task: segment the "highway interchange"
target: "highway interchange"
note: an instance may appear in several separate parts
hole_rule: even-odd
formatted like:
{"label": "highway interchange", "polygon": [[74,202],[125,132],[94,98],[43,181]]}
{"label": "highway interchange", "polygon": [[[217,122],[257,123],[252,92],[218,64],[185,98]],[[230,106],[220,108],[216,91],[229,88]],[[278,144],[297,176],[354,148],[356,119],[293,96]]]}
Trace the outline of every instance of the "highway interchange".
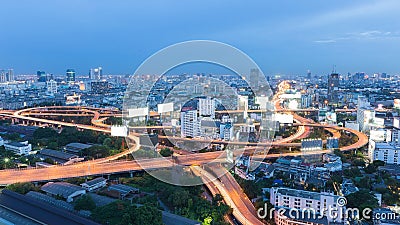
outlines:
{"label": "highway interchange", "polygon": [[[204,170],[199,165],[211,162],[224,162],[226,158],[226,152],[213,152],[183,155],[177,156],[176,160],[166,160],[162,158],[144,159],[128,161],[118,161],[118,159],[137,150],[140,146],[136,144],[128,150],[111,157],[78,163],[66,166],[57,166],[46,168],[13,169],[0,171],[0,185],[5,185],[18,182],[28,182],[54,180],[65,178],[109,174],[121,172],[127,172],[140,170],[168,168],[172,167],[176,162],[180,165],[189,166],[195,174],[199,174],[206,183],[211,192],[218,192],[223,196],[226,203],[232,207],[234,216],[243,224],[262,224],[255,215],[255,211],[254,207],[241,190],[237,183],[227,171],[214,165],[212,170],[219,172],[218,178]],[[73,127],[101,132],[110,133],[110,125],[104,124],[103,122],[107,116],[118,115],[118,112],[111,110],[75,106],[71,107],[57,106],[50,107],[42,107],[12,111],[0,111],[0,116],[15,120],[28,121],[38,126],[49,125],[67,127]],[[257,147],[276,146],[286,147],[299,146],[300,143],[293,143],[294,140],[305,138],[310,134],[310,127],[316,127],[323,128],[330,132],[333,136],[340,137],[340,131],[345,131],[357,136],[359,141],[348,146],[341,147],[340,150],[345,151],[357,149],[368,143],[368,137],[363,133],[347,128],[331,125],[319,124],[315,123],[292,112],[298,128],[296,133],[289,137],[280,140],[276,140],[271,143],[256,143]],[[39,115],[47,116],[91,115],[91,125],[78,124],[48,119],[38,118]],[[313,154],[321,154],[329,152],[328,150],[320,150],[322,151],[304,152],[295,152],[261,155],[254,155],[253,158],[258,158],[261,160],[265,158],[273,158],[283,156],[293,156]],[[253,145],[254,143],[245,142],[245,143],[214,140],[210,143],[219,143],[249,146]],[[279,101],[275,98],[275,108],[278,110],[288,112],[280,107]],[[128,136],[134,143],[138,143],[138,136],[131,134]]]}

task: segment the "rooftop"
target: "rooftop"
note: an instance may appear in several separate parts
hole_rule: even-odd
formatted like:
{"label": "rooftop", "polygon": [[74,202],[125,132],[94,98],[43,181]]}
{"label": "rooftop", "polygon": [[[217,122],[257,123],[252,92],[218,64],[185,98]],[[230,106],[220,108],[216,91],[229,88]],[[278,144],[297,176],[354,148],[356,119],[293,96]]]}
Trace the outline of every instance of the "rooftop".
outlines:
{"label": "rooftop", "polygon": [[109,190],[114,190],[120,192],[120,193],[125,195],[131,192],[138,191],[139,189],[129,186],[121,184],[115,184],[117,185],[113,185],[109,186]]}
{"label": "rooftop", "polygon": [[68,183],[64,182],[59,182],[53,183],[55,182],[49,182],[42,186],[41,189],[42,190],[53,195],[59,195],[65,198],[66,198],[77,191],[80,191],[85,190],[82,187]]}
{"label": "rooftop", "polygon": [[65,146],[68,148],[69,148],[82,149],[80,150],[84,149],[92,147],[93,146],[89,144],[77,143],[70,143]]}
{"label": "rooftop", "polygon": [[29,145],[27,144],[26,144],[18,142],[12,142],[8,143],[5,143],[5,145],[8,145],[16,147],[24,147]]}
{"label": "rooftop", "polygon": [[294,189],[280,187],[276,188],[272,188],[274,192],[276,190],[277,193],[288,196],[292,196],[297,197],[309,199],[320,200],[320,196],[331,196],[335,198],[336,198],[340,197],[329,193],[327,193],[321,192],[321,193]]}
{"label": "rooftop", "polygon": [[96,184],[107,180],[108,179],[106,179],[102,177],[99,177],[94,179],[81,184],[81,185],[85,184],[89,186],[92,186]]}
{"label": "rooftop", "polygon": [[41,155],[53,157],[65,160],[69,160],[73,158],[77,158],[79,156],[72,154],[63,152],[55,150],[49,149],[44,149],[40,151],[40,153]]}
{"label": "rooftop", "polygon": [[[15,224],[22,224],[26,225],[35,224],[46,224],[69,225],[99,225],[99,224],[70,212],[61,208],[57,207],[46,202],[43,202],[29,196],[25,196],[8,190],[3,190],[0,196],[0,205],[6,207],[11,210],[18,213],[24,217],[32,221],[34,220],[39,222],[31,223],[25,223],[21,220],[17,220]],[[0,207],[1,210],[4,207]]]}

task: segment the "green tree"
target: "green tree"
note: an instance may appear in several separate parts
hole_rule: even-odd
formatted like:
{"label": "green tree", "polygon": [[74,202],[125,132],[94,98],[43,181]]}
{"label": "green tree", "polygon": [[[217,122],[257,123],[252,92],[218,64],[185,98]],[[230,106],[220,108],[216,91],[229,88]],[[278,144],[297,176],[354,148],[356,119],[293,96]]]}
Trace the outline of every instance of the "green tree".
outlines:
{"label": "green tree", "polygon": [[38,189],[31,183],[14,183],[16,184],[11,184],[6,187],[6,189],[19,193],[24,195],[30,191],[37,191]]}
{"label": "green tree", "polygon": [[82,196],[75,201],[74,209],[77,210],[94,210],[96,207],[96,205],[94,201],[91,196],[86,194]]}
{"label": "green tree", "polygon": [[368,208],[373,209],[378,207],[378,201],[373,194],[366,190],[360,190],[360,191],[353,193],[347,196],[347,203],[346,207],[349,208],[358,208],[361,213],[365,208]]}
{"label": "green tree", "polygon": [[162,219],[162,215],[160,211],[157,208],[145,205],[134,210],[134,215],[133,219],[132,224],[136,225],[140,225],[144,224],[149,225],[161,225],[163,224]]}
{"label": "green tree", "polygon": [[169,148],[165,147],[167,148],[163,148],[160,150],[160,154],[164,157],[170,157],[173,153],[173,151]]}
{"label": "green tree", "polygon": [[59,147],[57,142],[53,141],[54,142],[50,142],[47,144],[47,148],[49,149],[52,149],[57,150]]}

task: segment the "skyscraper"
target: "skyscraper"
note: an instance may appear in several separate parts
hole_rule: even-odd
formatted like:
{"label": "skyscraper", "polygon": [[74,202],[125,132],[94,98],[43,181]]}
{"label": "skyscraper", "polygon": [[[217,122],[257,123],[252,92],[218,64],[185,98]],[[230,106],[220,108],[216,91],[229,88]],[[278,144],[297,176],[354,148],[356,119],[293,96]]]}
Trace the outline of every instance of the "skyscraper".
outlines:
{"label": "skyscraper", "polygon": [[310,70],[308,70],[307,73],[307,79],[311,80],[311,77],[312,75]]}
{"label": "skyscraper", "polygon": [[10,69],[6,70],[0,70],[0,83],[9,82],[15,81],[14,80],[14,74],[13,69]]}
{"label": "skyscraper", "polygon": [[331,103],[337,103],[338,101],[338,92],[337,94],[339,87],[339,74],[334,72],[334,73],[331,74],[328,79],[328,98]]}
{"label": "skyscraper", "polygon": [[199,99],[199,112],[200,116],[205,116],[213,118],[215,117],[215,100],[211,98],[208,97],[204,99],[202,98]]}
{"label": "skyscraper", "polygon": [[66,74],[66,81],[69,82],[74,82],[75,80],[75,74],[76,74],[74,69],[67,69]]}
{"label": "skyscraper", "polygon": [[47,82],[47,77],[45,71],[37,71],[37,74],[38,82]]}
{"label": "skyscraper", "polygon": [[91,80],[98,80],[102,79],[102,67],[97,67],[99,68],[94,68],[90,69],[89,74]]}
{"label": "skyscraper", "polygon": [[49,80],[51,81],[47,81],[46,84],[47,88],[47,92],[50,94],[56,94],[57,92],[57,82],[53,80]]}
{"label": "skyscraper", "polygon": [[250,76],[248,81],[249,81],[251,86],[254,88],[258,88],[259,83],[260,71],[258,68],[255,68],[250,70]]}

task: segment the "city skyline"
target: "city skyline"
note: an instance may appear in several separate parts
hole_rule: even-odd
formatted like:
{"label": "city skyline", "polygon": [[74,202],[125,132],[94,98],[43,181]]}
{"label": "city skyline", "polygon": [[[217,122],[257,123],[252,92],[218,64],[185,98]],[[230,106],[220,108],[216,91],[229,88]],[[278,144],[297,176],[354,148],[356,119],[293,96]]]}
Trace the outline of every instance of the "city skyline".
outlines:
{"label": "city skyline", "polygon": [[[286,1],[282,3],[262,2],[253,5],[234,3],[224,1],[216,3],[211,6],[206,2],[192,2],[183,4],[158,2],[140,3],[120,2],[111,4],[105,1],[76,1],[60,2],[44,1],[40,4],[26,1],[23,5],[10,2],[4,3],[4,19],[0,24],[8,33],[0,38],[0,48],[7,53],[0,56],[0,68],[14,68],[16,74],[34,74],[37,69],[56,74],[65,74],[66,69],[73,68],[80,74],[87,74],[89,69],[102,65],[106,74],[132,74],[139,65],[155,51],[176,42],[199,39],[207,39],[225,42],[241,49],[258,63],[265,74],[306,74],[308,69],[314,74],[320,75],[329,73],[333,65],[337,65],[338,71],[343,74],[349,72],[365,72],[369,74],[384,72],[391,74],[399,73],[395,62],[396,54],[400,48],[398,43],[400,33],[396,26],[397,17],[396,13],[400,7],[398,2],[390,0],[383,1],[338,1],[335,5],[313,1],[308,4],[295,3]],[[167,6],[169,11],[163,11]]]}

